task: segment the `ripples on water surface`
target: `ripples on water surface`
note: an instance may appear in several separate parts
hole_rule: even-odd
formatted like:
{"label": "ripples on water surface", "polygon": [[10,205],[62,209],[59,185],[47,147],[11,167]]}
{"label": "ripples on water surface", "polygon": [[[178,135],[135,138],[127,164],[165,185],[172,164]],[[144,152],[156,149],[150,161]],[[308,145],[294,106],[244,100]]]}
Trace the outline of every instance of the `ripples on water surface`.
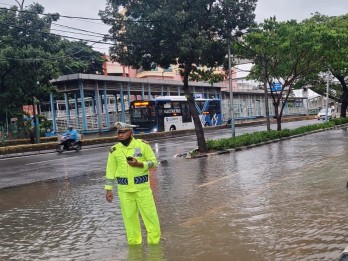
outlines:
{"label": "ripples on water surface", "polygon": [[0,260],[176,260],[335,260],[348,243],[347,206],[345,185],[348,179],[347,148],[347,133],[343,130],[335,130],[284,141],[230,154],[192,160],[174,159],[162,162],[152,178],[153,189],[162,226],[163,242],[158,246],[127,247],[122,219],[117,203],[109,204],[105,202],[103,186],[103,173],[53,182],[39,183],[0,191]]}

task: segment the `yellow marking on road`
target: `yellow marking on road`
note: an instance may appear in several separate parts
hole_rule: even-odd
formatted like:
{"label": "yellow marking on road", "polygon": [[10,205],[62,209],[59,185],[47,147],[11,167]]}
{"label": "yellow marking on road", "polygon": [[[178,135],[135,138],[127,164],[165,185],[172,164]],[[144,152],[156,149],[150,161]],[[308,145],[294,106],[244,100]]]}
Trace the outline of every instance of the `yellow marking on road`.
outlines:
{"label": "yellow marking on road", "polygon": [[218,179],[208,182],[204,183],[200,185],[198,185],[199,188],[207,186],[220,182],[220,181],[228,179],[234,176],[233,174],[232,176],[228,176]]}
{"label": "yellow marking on road", "polygon": [[55,159],[42,161],[40,161],[35,162],[24,164],[27,165],[31,165],[44,163],[54,161],[66,160],[68,159],[70,160],[71,158],[80,157],[78,156],[73,156],[69,157]]}
{"label": "yellow marking on road", "polygon": [[201,216],[197,216],[190,218],[186,221],[180,224],[181,226],[185,226],[185,227],[189,226],[193,226],[192,225],[203,221],[207,219],[205,218],[208,217],[214,214],[219,213],[225,208],[226,208],[226,205],[223,205],[219,206],[209,210],[202,215]]}

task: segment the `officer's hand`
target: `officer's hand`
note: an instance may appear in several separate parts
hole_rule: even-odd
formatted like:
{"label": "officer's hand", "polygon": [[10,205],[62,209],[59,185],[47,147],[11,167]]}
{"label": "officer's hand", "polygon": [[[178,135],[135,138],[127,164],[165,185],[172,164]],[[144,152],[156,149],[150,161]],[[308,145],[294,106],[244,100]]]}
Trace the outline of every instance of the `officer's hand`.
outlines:
{"label": "officer's hand", "polygon": [[130,166],[135,167],[143,167],[143,163],[138,161],[137,159],[133,157],[131,161],[127,161]]}
{"label": "officer's hand", "polygon": [[107,202],[111,203],[113,199],[113,194],[112,190],[107,190],[106,194],[106,198]]}

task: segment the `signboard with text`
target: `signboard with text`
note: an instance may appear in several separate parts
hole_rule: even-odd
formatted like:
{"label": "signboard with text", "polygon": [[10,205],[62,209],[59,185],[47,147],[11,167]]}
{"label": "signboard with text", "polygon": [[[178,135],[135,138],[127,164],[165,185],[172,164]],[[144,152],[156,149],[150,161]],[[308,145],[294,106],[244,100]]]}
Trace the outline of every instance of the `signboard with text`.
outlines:
{"label": "signboard with text", "polygon": [[[23,105],[22,107],[23,111],[31,116],[34,116],[34,110],[33,105]],[[35,112],[37,112],[37,105],[35,105]]]}
{"label": "signboard with text", "polygon": [[272,84],[272,90],[273,92],[277,91],[281,91],[282,89],[282,84],[280,82],[276,82]]}

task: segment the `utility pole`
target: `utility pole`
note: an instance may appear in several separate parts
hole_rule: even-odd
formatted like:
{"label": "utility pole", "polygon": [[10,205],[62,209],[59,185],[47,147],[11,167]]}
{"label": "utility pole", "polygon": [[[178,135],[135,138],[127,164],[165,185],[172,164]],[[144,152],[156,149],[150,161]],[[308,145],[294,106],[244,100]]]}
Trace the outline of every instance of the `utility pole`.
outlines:
{"label": "utility pole", "polygon": [[9,128],[8,119],[8,115],[7,106],[5,110],[6,124],[6,134],[8,137],[9,133]]}
{"label": "utility pole", "polygon": [[270,124],[269,109],[268,92],[268,79],[266,69],[266,61],[265,57],[262,57],[262,65],[263,81],[264,85],[265,103],[265,109],[266,117],[267,131],[270,131]]}
{"label": "utility pole", "polygon": [[231,128],[232,136],[234,139],[235,135],[235,131],[234,116],[233,100],[233,96],[232,79],[232,74],[231,57],[231,49],[230,45],[231,43],[229,38],[228,43],[228,57],[229,75],[229,94],[230,98],[229,100],[231,123]]}

